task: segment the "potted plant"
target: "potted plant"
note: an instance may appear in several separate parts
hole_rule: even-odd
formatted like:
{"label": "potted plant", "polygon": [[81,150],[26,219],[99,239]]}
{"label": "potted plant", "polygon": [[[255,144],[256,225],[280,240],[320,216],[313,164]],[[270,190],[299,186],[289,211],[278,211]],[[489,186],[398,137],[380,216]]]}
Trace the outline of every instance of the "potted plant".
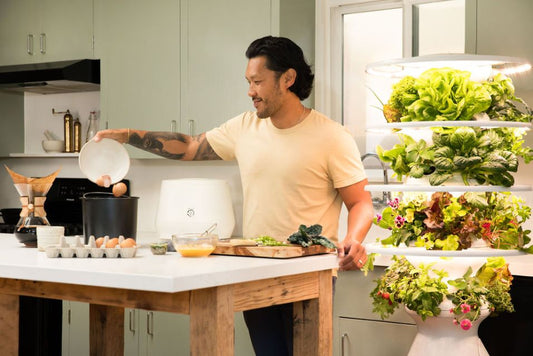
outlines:
{"label": "potted plant", "polygon": [[504,258],[500,257],[489,257],[483,265],[474,274],[470,266],[463,275],[450,278],[449,271],[433,269],[434,263],[414,265],[404,257],[392,256],[392,263],[381,277],[376,280],[376,286],[371,293],[374,312],[380,315],[382,319],[389,317],[402,304],[409,310],[414,312],[425,322],[427,318],[441,316],[452,317],[452,324],[464,330],[469,330],[482,314],[483,308],[493,313],[514,311],[509,292],[512,278]]}

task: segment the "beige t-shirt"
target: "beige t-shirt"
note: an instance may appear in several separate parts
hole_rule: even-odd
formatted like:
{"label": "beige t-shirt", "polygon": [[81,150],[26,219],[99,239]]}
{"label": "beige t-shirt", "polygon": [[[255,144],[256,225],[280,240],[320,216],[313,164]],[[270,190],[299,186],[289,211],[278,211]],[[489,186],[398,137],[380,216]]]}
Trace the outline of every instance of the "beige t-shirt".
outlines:
{"label": "beige t-shirt", "polygon": [[241,176],[243,191],[243,236],[250,239],[267,234],[283,242],[302,225],[320,224],[323,228],[322,235],[337,242],[338,224],[342,200],[336,188],[352,185],[366,178],[356,143],[346,128],[312,109],[306,120],[288,129],[279,129],[274,126],[269,118],[259,119],[255,112],[246,112],[207,132],[206,136],[209,143],[217,154],[224,160],[237,160]]}

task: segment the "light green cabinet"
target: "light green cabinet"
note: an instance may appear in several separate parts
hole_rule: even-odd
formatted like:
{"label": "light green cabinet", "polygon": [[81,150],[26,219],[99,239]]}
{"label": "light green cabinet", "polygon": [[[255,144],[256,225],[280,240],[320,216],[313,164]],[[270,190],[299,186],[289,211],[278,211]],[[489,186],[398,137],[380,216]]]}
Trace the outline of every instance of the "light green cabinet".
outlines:
{"label": "light green cabinet", "polygon": [[0,5],[0,60],[0,65],[9,65],[89,58],[93,58],[93,0],[1,0]]}
{"label": "light green cabinet", "polygon": [[250,43],[257,38],[278,32],[279,28],[275,27],[279,20],[279,15],[273,12],[276,1],[266,0],[202,1],[182,0],[181,18],[182,22],[182,103],[180,131],[189,134],[198,134],[206,131],[247,110],[254,110],[247,93],[248,85],[245,79],[245,71],[247,63],[245,52]]}
{"label": "light green cabinet", "polygon": [[[189,332],[189,316],[165,312],[155,312],[139,309],[126,308],[124,315],[124,356],[149,356],[153,355],[164,356],[190,355]],[[62,356],[89,356],[89,305],[85,303],[63,301],[63,321]],[[235,356],[242,356],[253,355],[253,350],[244,321],[241,313],[235,313]]]}
{"label": "light green cabinet", "polygon": [[[95,0],[95,32],[96,40],[95,55],[101,59],[101,126],[112,128],[134,128],[147,130],[166,131],[173,129],[188,134],[200,134],[247,110],[254,110],[247,93],[248,87],[244,75],[247,62],[245,52],[249,44],[255,39],[269,34],[278,35],[284,27],[280,14],[280,0],[240,0],[228,1],[160,0],[155,7],[151,2],[118,0],[114,1]],[[153,158],[157,157],[128,146],[130,155],[135,158]],[[314,16],[314,2],[298,1],[307,8],[307,18]],[[315,35],[311,28],[306,34],[310,39]],[[286,26],[291,32],[296,26]]]}
{"label": "light green cabinet", "polygon": [[[106,128],[106,122],[109,128],[133,128],[151,130],[169,130],[172,120],[180,120],[180,0],[161,0],[156,3],[139,0],[119,0],[115,1],[95,0],[95,54],[101,61],[101,105],[100,128]],[[154,157],[141,151],[128,147],[131,158]]]}
{"label": "light green cabinet", "polygon": [[375,286],[375,281],[384,271],[384,267],[375,267],[374,271],[369,272],[366,277],[361,271],[340,272],[335,286],[333,322],[334,328],[334,355],[339,356],[367,355],[384,356],[402,356],[407,354],[417,332],[417,328],[413,321],[404,310],[398,309],[391,317],[384,321],[376,314],[372,312],[372,301],[369,295]]}

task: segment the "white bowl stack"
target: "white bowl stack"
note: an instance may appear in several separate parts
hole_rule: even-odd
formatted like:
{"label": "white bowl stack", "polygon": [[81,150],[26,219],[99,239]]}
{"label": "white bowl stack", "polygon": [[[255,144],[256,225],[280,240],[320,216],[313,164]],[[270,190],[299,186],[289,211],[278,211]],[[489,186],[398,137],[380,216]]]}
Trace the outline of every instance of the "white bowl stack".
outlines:
{"label": "white bowl stack", "polygon": [[61,244],[61,239],[64,235],[64,226],[53,226],[44,225],[36,227],[37,241],[38,251],[44,251],[48,246]]}

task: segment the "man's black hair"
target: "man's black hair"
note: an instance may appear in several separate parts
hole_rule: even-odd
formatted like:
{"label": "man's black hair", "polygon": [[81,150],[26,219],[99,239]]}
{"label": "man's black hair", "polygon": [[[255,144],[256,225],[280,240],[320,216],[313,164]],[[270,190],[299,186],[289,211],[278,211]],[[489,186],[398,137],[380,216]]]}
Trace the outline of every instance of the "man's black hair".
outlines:
{"label": "man's black hair", "polygon": [[314,77],[311,68],[305,60],[302,49],[296,44],[288,38],[280,37],[267,36],[253,41],[248,48],[246,52],[246,58],[251,59],[260,56],[266,57],[266,67],[270,70],[277,72],[279,77],[283,73],[292,68],[296,71],[297,75],[294,83],[289,89],[297,95],[301,101],[305,99],[310,95],[312,89]]}

